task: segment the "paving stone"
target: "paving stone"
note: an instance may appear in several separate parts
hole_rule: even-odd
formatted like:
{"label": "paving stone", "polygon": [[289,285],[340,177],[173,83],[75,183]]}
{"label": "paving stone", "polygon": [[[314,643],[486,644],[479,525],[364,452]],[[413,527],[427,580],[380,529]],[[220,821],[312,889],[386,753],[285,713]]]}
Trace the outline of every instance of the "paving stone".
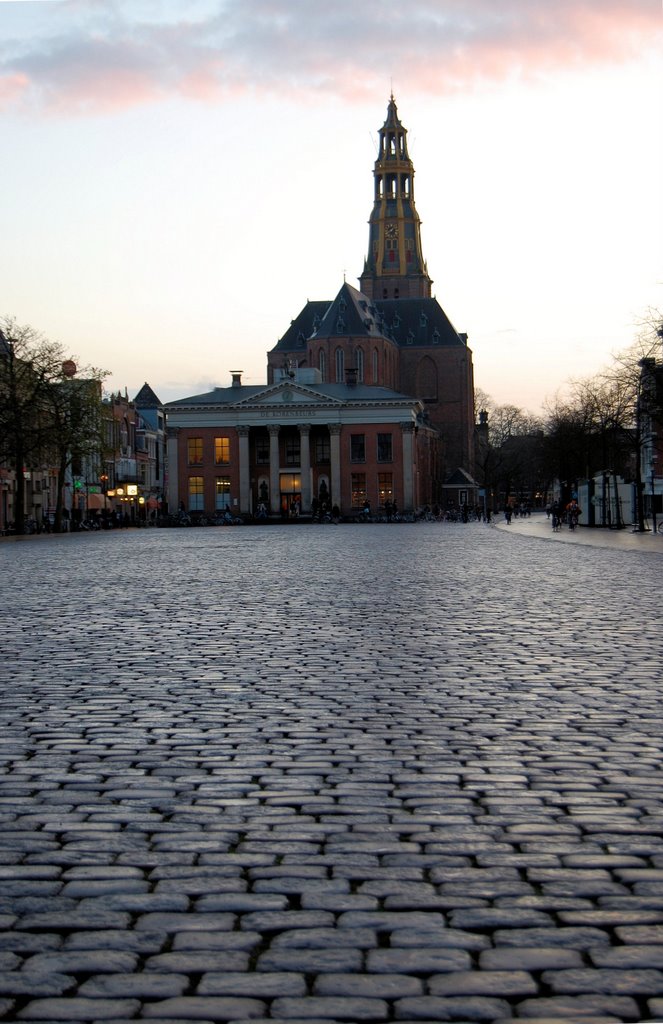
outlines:
{"label": "paving stone", "polygon": [[36,1020],[45,1022],[56,1021],[98,1021],[121,1017],[133,1018],[140,1008],[139,1000],[121,999],[91,999],[74,997],[68,998],[36,999],[27,1004],[17,1015],[18,1020]]}
{"label": "paving stone", "polygon": [[543,947],[562,947],[570,949],[584,950],[603,944],[609,944],[611,940],[608,932],[597,928],[568,927],[564,928],[533,928],[506,930],[499,930],[494,933],[493,938],[495,946],[509,946],[530,948]]}
{"label": "paving stone", "polygon": [[436,996],[475,995],[492,995],[513,998],[537,994],[538,986],[530,974],[522,970],[486,970],[484,971],[457,971],[452,974],[436,975],[428,979],[429,994]]}
{"label": "paving stone", "polygon": [[138,958],[135,954],[123,951],[106,949],[96,950],[82,950],[70,951],[64,950],[51,953],[38,953],[26,959],[23,970],[33,972],[86,973],[99,973],[132,972],[136,967]]}
{"label": "paving stone", "polygon": [[169,952],[148,958],[145,963],[145,970],[154,972],[190,974],[212,971],[248,971],[250,957],[248,951],[232,950],[225,950],[197,950],[193,951]]}
{"label": "paving stone", "polygon": [[235,915],[228,913],[146,913],[139,916],[135,924],[136,929],[154,932],[164,931],[170,933],[193,930],[203,931],[212,929],[229,931],[233,929],[235,922]]}
{"label": "paving stone", "polygon": [[321,975],[314,981],[313,992],[315,996],[367,997],[385,999],[423,994],[423,983],[417,978],[397,973],[366,974],[350,973],[331,973]]}
{"label": "paving stone", "polygon": [[400,949],[381,949],[371,950],[367,953],[366,964],[367,971],[379,973],[390,973],[407,972],[415,975],[435,973],[443,971],[462,971],[471,968],[471,959],[469,953],[461,949],[421,949]]}
{"label": "paving stone", "polygon": [[417,997],[411,997],[397,1000],[395,1004],[395,1020],[411,1020],[454,1021],[492,1021],[499,1017],[510,1016],[510,1006],[505,1000],[480,996],[458,997],[439,997],[429,995]]}
{"label": "paving stone", "polygon": [[194,1020],[226,1021],[231,1021],[245,1017],[249,1019],[261,1018],[266,1013],[266,1004],[258,999],[235,997],[225,997],[181,996],[154,1003],[145,1004],[142,1009],[142,1016],[147,1019],[158,1018],[180,1018],[185,1021]]}
{"label": "paving stone", "polygon": [[189,984],[188,976],[181,974],[150,973],[146,970],[135,974],[121,974],[97,975],[86,980],[79,988],[77,993],[80,997],[105,998],[136,997],[142,999],[164,998],[181,995]]}
{"label": "paving stone", "polygon": [[389,1015],[388,1004],[382,999],[355,997],[339,997],[310,996],[303,998],[285,998],[275,1000],[270,1009],[271,1017],[282,1016],[285,1020],[318,1017],[327,1021],[334,1020],[353,1022],[367,1020],[387,1020]]}
{"label": "paving stone", "polygon": [[582,1021],[586,1018],[593,1020],[595,1016],[616,1015],[618,1021],[640,1021],[639,1006],[633,998],[623,996],[592,994],[590,995],[545,997],[525,1001],[516,1005],[517,1016],[525,1018],[541,1018],[549,1017],[555,1019],[573,1020],[577,1019]]}
{"label": "paving stone", "polygon": [[75,932],[66,936],[61,940],[63,949],[67,952],[77,950],[89,950],[97,952],[115,950],[123,952],[144,954],[157,953],[168,943],[169,937],[166,932],[159,932],[120,930],[110,929],[106,931]]}
{"label": "paving stone", "polygon": [[337,921],[338,928],[369,928],[380,932],[396,930],[403,928],[412,929],[430,930],[444,927],[445,921],[442,914],[435,912],[430,913],[416,912],[376,912],[350,911],[340,915]]}
{"label": "paving stone", "polygon": [[[482,970],[489,971],[504,971],[520,970],[535,972],[547,969],[559,969],[579,967],[583,966],[582,956],[578,950],[558,947],[542,947],[530,949],[519,947],[508,947],[510,948],[486,949],[479,954],[479,965]],[[596,951],[599,955],[604,947],[598,947]],[[645,966],[658,966],[649,963]]]}
{"label": "paving stone", "polygon": [[38,934],[11,932],[0,932],[0,950],[10,950],[16,953],[24,955],[34,953],[52,951],[61,947],[64,939],[58,934]]}
{"label": "paving stone", "polygon": [[542,981],[555,993],[588,993],[592,992],[621,995],[640,995],[655,996],[663,992],[663,972],[653,969],[643,969],[578,968],[558,971],[551,970],[543,972]]}
{"label": "paving stone", "polygon": [[279,932],[294,929],[311,929],[323,927],[332,927],[335,922],[334,916],[331,912],[319,911],[300,911],[294,910],[281,912],[265,910],[242,915],[240,921],[240,928],[264,933]]}
{"label": "paving stone", "polygon": [[176,951],[190,951],[199,950],[204,951],[227,950],[251,950],[262,941],[262,936],[257,932],[246,931],[242,932],[227,932],[199,931],[189,930],[174,935],[172,942],[172,948]]}
{"label": "paving stone", "polygon": [[245,996],[250,995],[262,998],[273,998],[281,996],[303,996],[308,988],[302,973],[285,972],[251,972],[247,973],[229,972],[212,972],[204,973],[196,989],[196,994],[202,996],[218,995],[231,996]]}
{"label": "paving stone", "polygon": [[0,972],[0,991],[3,995],[20,996],[58,996],[75,988],[76,978],[61,972],[49,971],[11,970]]}
{"label": "paving stone", "polygon": [[490,938],[481,934],[466,932],[460,929],[431,929],[427,931],[421,931],[414,929],[406,928],[392,932],[390,939],[390,946],[395,947],[413,949],[429,949],[444,948],[475,950],[485,949],[490,946]]}
{"label": "paving stone", "polygon": [[303,949],[348,948],[365,949],[374,947],[378,945],[377,931],[366,928],[360,928],[344,930],[330,928],[314,928],[298,930],[285,930],[272,937],[271,949],[292,949],[296,948]]}
{"label": "paving stone", "polygon": [[320,974],[330,972],[356,972],[362,970],[364,958],[363,950],[357,948],[345,949],[304,949],[299,947],[278,949],[273,948],[262,954],[257,960],[256,971],[300,971],[306,974]]}

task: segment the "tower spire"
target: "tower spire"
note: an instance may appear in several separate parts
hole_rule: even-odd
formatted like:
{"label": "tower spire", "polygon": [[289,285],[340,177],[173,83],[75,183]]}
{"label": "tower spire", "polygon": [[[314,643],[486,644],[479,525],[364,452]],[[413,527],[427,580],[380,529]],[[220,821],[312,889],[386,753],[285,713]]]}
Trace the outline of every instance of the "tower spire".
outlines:
{"label": "tower spire", "polygon": [[401,124],[392,88],[385,121],[379,132],[379,148],[374,167],[374,203],[369,222],[369,248],[360,282],[361,291],[373,299],[430,297],[432,286],[422,254],[420,220],[414,202],[414,168],[407,149],[407,131]]}

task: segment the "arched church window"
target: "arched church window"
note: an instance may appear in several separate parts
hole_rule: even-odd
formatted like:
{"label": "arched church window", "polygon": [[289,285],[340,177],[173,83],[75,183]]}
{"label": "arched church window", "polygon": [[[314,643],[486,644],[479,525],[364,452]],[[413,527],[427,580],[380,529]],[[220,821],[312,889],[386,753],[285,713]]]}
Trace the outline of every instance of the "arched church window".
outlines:
{"label": "arched church window", "polygon": [[344,351],[340,348],[336,348],[335,359],[336,383],[344,383]]}
{"label": "arched church window", "polygon": [[375,347],[372,354],[372,383],[377,386],[379,379],[379,360],[378,351]]}
{"label": "arched church window", "polygon": [[357,374],[357,381],[361,384],[364,380],[364,350],[360,347],[355,350],[355,358]]}
{"label": "arched church window", "polygon": [[326,354],[324,349],[320,349],[318,360],[318,364],[322,382],[326,382],[327,377]]}

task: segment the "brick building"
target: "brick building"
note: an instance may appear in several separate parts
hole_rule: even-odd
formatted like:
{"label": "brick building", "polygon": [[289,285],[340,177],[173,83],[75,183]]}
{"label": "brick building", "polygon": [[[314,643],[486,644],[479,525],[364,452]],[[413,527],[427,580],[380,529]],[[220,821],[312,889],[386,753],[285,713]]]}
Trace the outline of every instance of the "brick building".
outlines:
{"label": "brick building", "polygon": [[[167,405],[168,428],[169,506],[209,513],[226,507],[243,515],[253,514],[262,502],[274,516],[296,505],[305,515],[322,495],[347,515],[360,509],[367,498],[374,510],[389,500],[406,512],[429,503],[476,499],[472,476],[474,423],[472,355],[465,335],[458,333],[435,298],[422,251],[420,222],[414,201],[414,169],[407,150],[407,138],[392,95],[380,134],[379,151],[374,168],[374,202],[369,224],[369,246],[358,290],[344,282],[335,299],[307,303],[268,355],[267,386],[243,386],[240,373],[233,374],[233,385]],[[462,479],[462,489],[449,482]]]}

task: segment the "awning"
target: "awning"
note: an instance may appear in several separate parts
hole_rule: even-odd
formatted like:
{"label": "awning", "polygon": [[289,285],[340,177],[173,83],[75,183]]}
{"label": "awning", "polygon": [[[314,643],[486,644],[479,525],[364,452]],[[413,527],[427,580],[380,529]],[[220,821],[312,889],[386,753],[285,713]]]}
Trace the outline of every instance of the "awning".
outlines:
{"label": "awning", "polygon": [[106,506],[104,494],[90,493],[87,496],[87,507],[88,511],[101,510]]}

